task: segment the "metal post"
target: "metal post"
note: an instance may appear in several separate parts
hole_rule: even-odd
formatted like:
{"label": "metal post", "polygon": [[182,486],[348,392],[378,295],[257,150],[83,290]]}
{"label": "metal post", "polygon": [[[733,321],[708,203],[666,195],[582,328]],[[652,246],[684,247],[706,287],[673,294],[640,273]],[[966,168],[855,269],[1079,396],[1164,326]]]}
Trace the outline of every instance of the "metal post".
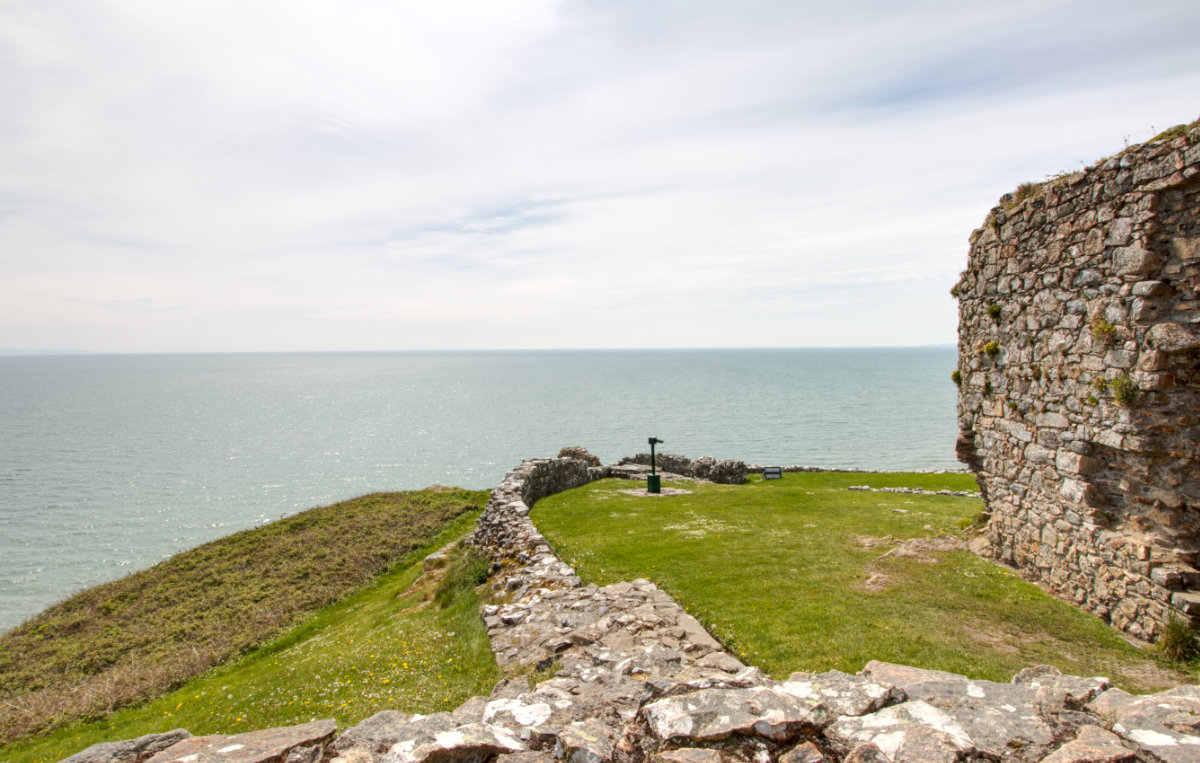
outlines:
{"label": "metal post", "polygon": [[647,493],[657,494],[661,493],[661,477],[656,472],[655,445],[663,443],[663,441],[655,437],[650,437],[649,440],[651,460],[651,472],[647,479]]}

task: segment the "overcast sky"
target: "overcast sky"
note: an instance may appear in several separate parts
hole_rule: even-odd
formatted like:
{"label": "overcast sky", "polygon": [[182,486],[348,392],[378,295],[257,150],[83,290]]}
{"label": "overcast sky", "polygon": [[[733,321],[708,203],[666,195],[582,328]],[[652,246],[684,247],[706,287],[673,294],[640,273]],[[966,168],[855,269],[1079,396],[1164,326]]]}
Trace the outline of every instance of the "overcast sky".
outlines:
{"label": "overcast sky", "polygon": [[351,0],[0,0],[0,348],[70,348],[105,352],[913,345],[955,342],[957,306],[947,293],[965,263],[968,238],[1000,196],[1020,183],[1075,169],[1200,115],[1200,6],[1195,0],[979,2],[503,0],[415,2]]}

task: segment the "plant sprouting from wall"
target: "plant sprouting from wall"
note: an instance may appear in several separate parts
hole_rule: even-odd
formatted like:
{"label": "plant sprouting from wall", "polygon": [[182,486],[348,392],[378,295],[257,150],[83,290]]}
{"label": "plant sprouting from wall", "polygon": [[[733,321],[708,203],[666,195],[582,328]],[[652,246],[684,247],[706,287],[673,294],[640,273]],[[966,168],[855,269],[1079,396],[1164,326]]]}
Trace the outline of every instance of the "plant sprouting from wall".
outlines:
{"label": "plant sprouting from wall", "polygon": [[999,355],[1000,349],[998,342],[992,341],[984,344],[984,352],[990,357],[994,358]]}
{"label": "plant sprouting from wall", "polygon": [[956,369],[952,371],[951,378],[956,385],[961,387],[962,383],[962,375],[960,370]]}
{"label": "plant sprouting from wall", "polygon": [[1090,330],[1093,338],[1104,343],[1108,343],[1115,339],[1116,331],[1116,327],[1101,315],[1098,314],[1090,320]]}
{"label": "plant sprouting from wall", "polygon": [[1019,184],[1012,196],[1012,203],[1008,206],[1013,206],[1029,199],[1041,198],[1044,194],[1043,183],[1027,182]]}
{"label": "plant sprouting from wall", "polygon": [[1002,310],[1001,305],[992,303],[987,308],[987,313],[993,320],[997,320],[1000,318]]}
{"label": "plant sprouting from wall", "polygon": [[1110,385],[1112,390],[1115,401],[1120,405],[1126,407],[1133,406],[1137,401],[1139,396],[1140,390],[1136,385],[1128,374],[1125,374],[1113,380]]}

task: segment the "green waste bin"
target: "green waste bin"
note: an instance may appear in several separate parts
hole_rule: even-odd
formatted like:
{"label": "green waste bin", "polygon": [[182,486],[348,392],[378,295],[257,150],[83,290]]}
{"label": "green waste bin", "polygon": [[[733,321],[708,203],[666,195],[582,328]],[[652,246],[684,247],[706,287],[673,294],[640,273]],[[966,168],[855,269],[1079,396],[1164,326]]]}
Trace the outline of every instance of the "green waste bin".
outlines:
{"label": "green waste bin", "polygon": [[657,474],[647,475],[647,489],[648,493],[655,494],[661,493],[661,475]]}

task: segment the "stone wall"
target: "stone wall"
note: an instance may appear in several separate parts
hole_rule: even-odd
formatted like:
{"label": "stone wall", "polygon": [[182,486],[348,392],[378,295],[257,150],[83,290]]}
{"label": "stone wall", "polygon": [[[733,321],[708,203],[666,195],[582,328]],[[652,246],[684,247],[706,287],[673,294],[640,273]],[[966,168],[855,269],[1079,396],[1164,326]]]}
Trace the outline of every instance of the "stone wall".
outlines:
{"label": "stone wall", "polygon": [[1200,314],[1200,127],[1199,121],[1076,173],[1008,194],[970,238],[969,264],[953,293],[959,298],[959,457],[975,471],[990,514],[987,530],[991,555],[1133,635],[1152,640],[1175,612],[1196,621],[1200,611]]}

